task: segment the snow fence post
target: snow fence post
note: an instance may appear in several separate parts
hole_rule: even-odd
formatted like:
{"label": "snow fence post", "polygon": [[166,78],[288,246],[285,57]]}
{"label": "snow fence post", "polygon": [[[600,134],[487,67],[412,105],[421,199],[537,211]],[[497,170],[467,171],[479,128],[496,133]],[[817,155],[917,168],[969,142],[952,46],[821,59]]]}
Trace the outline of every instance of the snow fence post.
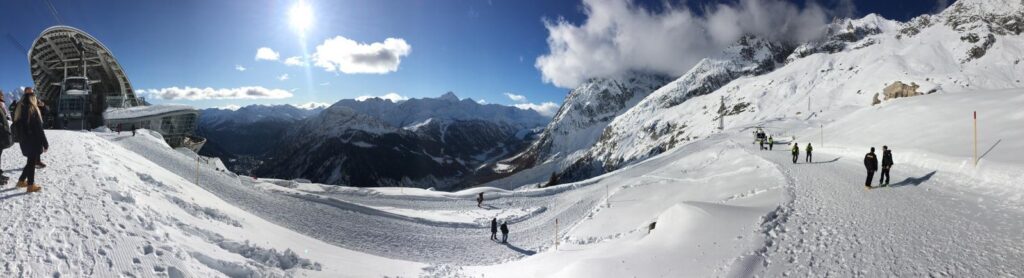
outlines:
{"label": "snow fence post", "polygon": [[557,252],[558,248],[559,241],[558,238],[558,228],[559,222],[557,218],[556,217],[555,226],[555,242],[554,240],[555,245],[555,249]]}
{"label": "snow fence post", "polygon": [[977,113],[975,110],[973,113],[973,118],[974,138],[974,166],[976,167],[978,163],[977,144]]}

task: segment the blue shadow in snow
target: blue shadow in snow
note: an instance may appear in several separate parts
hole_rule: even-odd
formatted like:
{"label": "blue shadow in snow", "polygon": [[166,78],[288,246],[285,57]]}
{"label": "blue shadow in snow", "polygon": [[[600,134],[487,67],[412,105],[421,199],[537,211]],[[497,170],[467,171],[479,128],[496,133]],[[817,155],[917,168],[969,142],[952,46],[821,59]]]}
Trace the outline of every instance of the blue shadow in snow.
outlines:
{"label": "blue shadow in snow", "polygon": [[513,245],[509,243],[504,243],[505,246],[512,250],[525,255],[527,256],[531,256],[537,253],[534,251],[522,249]]}
{"label": "blue shadow in snow", "polygon": [[901,181],[891,185],[888,187],[895,187],[912,185],[914,186],[918,186],[927,181],[938,171],[933,171],[921,177],[909,177]]}

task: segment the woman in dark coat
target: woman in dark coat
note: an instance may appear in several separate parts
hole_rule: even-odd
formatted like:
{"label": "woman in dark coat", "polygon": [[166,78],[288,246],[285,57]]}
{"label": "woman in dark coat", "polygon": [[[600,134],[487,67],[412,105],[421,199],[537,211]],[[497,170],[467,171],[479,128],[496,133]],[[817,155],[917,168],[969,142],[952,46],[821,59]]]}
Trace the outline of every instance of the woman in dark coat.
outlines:
{"label": "woman in dark coat", "polygon": [[21,175],[18,180],[17,187],[27,187],[27,192],[37,192],[41,190],[41,186],[35,183],[35,174],[36,166],[40,161],[40,157],[43,152],[46,152],[49,146],[43,127],[42,113],[37,105],[38,101],[32,89],[26,87],[24,95],[15,110],[15,114],[14,119],[16,132],[18,133],[21,151],[26,158],[26,164]]}

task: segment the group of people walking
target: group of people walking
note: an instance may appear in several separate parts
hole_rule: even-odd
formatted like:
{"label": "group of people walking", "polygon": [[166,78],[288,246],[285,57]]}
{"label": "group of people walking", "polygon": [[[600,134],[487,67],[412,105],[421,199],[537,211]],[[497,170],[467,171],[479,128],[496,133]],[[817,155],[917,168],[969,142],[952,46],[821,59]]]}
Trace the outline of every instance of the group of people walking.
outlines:
{"label": "group of people walking", "polygon": [[[497,219],[492,217],[491,226],[491,241],[497,241],[497,233],[500,229],[502,236],[501,243],[507,243],[508,234],[509,232],[508,225],[507,221],[503,221],[499,227]],[[477,206],[482,208],[482,204],[484,200],[484,192],[479,192],[476,199],[477,203]]]}
{"label": "group of people walking", "polygon": [[[882,147],[881,171],[879,181],[879,186],[884,187],[889,185],[890,181],[890,170],[893,164],[892,154],[887,145]],[[864,162],[867,172],[867,177],[865,183],[865,187],[870,188],[874,177],[875,172],[879,171],[879,162],[875,152],[875,148],[871,146],[869,153],[865,154]],[[794,164],[798,163],[800,155],[800,147],[798,143],[794,142],[791,146],[792,161]],[[804,149],[806,153],[805,160],[806,163],[813,163],[813,147],[811,143],[807,143]],[[760,130],[755,132],[755,136],[760,140],[764,136]],[[769,148],[774,143],[770,135],[768,136]],[[761,149],[764,150],[763,143]]]}
{"label": "group of people walking", "polygon": [[[26,158],[26,163],[16,184],[16,188],[26,188],[26,192],[39,192],[43,188],[36,183],[35,176],[36,168],[45,167],[40,158],[50,147],[44,129],[43,114],[41,104],[32,88],[25,88],[20,100],[14,106],[13,117],[6,107],[0,108],[2,119],[0,126],[0,151],[12,146],[14,142],[18,142],[22,153]],[[0,173],[0,182],[5,185],[9,179]],[[3,94],[0,90],[0,101],[3,101]]]}
{"label": "group of people walking", "polygon": [[[882,160],[881,165],[881,172],[879,181],[879,185],[882,187],[888,186],[890,181],[890,170],[893,164],[893,161],[891,151],[887,146],[883,146]],[[878,162],[874,147],[871,147],[869,153],[865,154],[864,162],[867,172],[867,176],[864,187],[871,188],[871,186],[874,174],[878,169]]]}
{"label": "group of people walking", "polygon": [[[500,229],[502,236],[501,243],[507,243],[508,234],[509,232],[507,224],[508,224],[506,220],[500,225]],[[497,233],[499,229],[496,218],[492,218],[491,225],[491,234],[492,232],[491,239],[493,241],[497,241]]]}
{"label": "group of people walking", "polygon": [[[798,162],[800,150],[799,145],[798,143],[794,142],[791,149],[793,163],[795,164]],[[805,150],[806,151],[805,162],[809,163],[813,162],[812,156],[813,150],[811,143],[807,143]]]}

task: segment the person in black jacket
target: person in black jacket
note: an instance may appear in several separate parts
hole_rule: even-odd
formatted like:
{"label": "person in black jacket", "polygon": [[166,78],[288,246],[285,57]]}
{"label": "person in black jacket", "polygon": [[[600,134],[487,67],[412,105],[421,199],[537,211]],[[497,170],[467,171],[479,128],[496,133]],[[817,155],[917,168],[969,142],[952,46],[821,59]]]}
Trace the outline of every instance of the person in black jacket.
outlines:
{"label": "person in black jacket", "polygon": [[883,146],[883,150],[882,167],[880,177],[880,182],[881,186],[888,186],[890,179],[890,169],[893,163],[891,152],[887,147],[888,146]]}
{"label": "person in black jacket", "polygon": [[[9,119],[11,119],[8,111],[6,107],[0,107],[0,127],[7,132],[3,136],[3,138],[0,138],[0,153],[1,155],[3,150],[9,147],[13,144],[13,139],[10,133]],[[4,185],[10,180],[7,176],[0,172],[0,185]],[[0,90],[0,104],[4,104],[4,97],[3,92],[4,91]]]}
{"label": "person in black jacket", "polygon": [[794,142],[791,149],[792,159],[793,163],[796,164],[798,160],[799,156],[799,148],[800,150],[798,143]]}
{"label": "person in black jacket", "polygon": [[496,235],[498,227],[497,223],[496,218],[492,218],[491,225],[491,234],[492,232],[491,239],[493,241],[497,241],[497,237]]}
{"label": "person in black jacket", "polygon": [[865,156],[864,160],[864,164],[866,168],[867,172],[867,177],[865,185],[868,188],[870,188],[874,173],[878,168],[878,163],[874,147],[872,147],[869,153]]}
{"label": "person in black jacket", "polygon": [[806,146],[805,151],[806,149],[806,157],[805,161],[808,163],[810,163],[813,161],[812,156],[813,148],[810,142]]}
{"label": "person in black jacket", "polygon": [[507,224],[507,221],[501,224],[500,229],[502,233],[502,243],[507,243],[508,234],[509,232]]}
{"label": "person in black jacket", "polygon": [[26,158],[26,164],[21,175],[18,180],[17,186],[27,188],[27,192],[37,192],[41,190],[41,186],[35,183],[35,175],[36,165],[39,163],[41,154],[47,151],[49,147],[48,142],[43,127],[42,115],[37,103],[38,102],[33,90],[30,88],[26,88],[24,94],[15,111],[14,121],[16,126],[14,129],[19,135],[21,151]]}

